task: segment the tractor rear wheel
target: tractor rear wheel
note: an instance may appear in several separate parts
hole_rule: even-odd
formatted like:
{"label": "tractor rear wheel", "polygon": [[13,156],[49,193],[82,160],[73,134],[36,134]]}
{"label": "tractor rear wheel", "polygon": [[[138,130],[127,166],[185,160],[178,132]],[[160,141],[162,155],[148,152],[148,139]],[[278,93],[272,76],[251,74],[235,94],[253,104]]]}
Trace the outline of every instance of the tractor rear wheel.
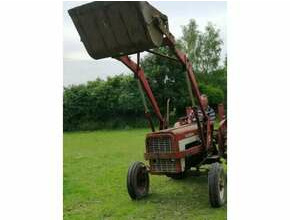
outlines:
{"label": "tractor rear wheel", "polygon": [[209,198],[211,206],[216,208],[221,206],[225,203],[226,197],[226,176],[223,168],[221,164],[216,162],[211,165],[211,168],[208,174],[208,182],[209,194]]}
{"label": "tractor rear wheel", "polygon": [[127,175],[127,187],[128,193],[133,200],[140,199],[148,195],[149,187],[149,175],[146,167],[144,163],[140,162],[135,162],[129,167]]}

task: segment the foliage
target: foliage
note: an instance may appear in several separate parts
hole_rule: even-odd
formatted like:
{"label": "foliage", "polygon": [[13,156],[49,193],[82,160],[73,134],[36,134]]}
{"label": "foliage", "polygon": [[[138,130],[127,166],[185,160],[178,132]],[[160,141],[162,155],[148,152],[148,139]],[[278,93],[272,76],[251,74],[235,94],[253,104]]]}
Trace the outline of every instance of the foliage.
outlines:
{"label": "foliage", "polygon": [[202,84],[201,83],[200,88],[201,93],[206,94],[207,94],[209,101],[210,99],[212,104],[216,107],[217,104],[222,103],[224,99],[224,95],[222,90],[219,88],[215,87],[211,85]]}
{"label": "foliage", "polygon": [[[145,58],[141,63],[144,70],[147,75],[148,79],[158,103],[162,113],[164,114],[166,110],[166,102],[169,97],[170,101],[170,105],[175,108],[178,114],[183,114],[185,110],[184,107],[190,105],[190,100],[188,94],[188,90],[185,79],[186,80],[184,68],[179,63],[165,59],[159,56],[149,54]],[[166,48],[158,49],[158,52],[171,56],[172,56],[171,52]]]}
{"label": "foliage", "polygon": [[[75,85],[64,88],[63,107],[64,119],[64,131],[81,130],[91,130],[109,128],[119,128],[142,127],[147,126],[146,118],[143,115],[144,109],[136,81],[132,74],[125,74],[107,78],[107,80],[97,79],[84,85]],[[189,24],[183,27],[183,36],[177,42],[177,46],[186,52],[193,65],[193,69],[195,73],[201,92],[207,94],[209,98],[209,104],[214,107],[223,101],[226,105],[227,89],[227,66],[226,59],[223,64],[220,59],[220,55],[222,42],[219,35],[219,31],[213,24],[209,23],[206,27],[204,32],[199,31],[195,21],[191,20]],[[147,78],[158,103],[162,114],[165,115],[166,109],[166,101],[170,98],[170,108],[171,114],[174,118],[183,116],[185,111],[185,107],[191,105],[188,93],[188,88],[186,83],[185,70],[180,63],[154,55],[148,54],[141,60],[141,65],[145,71]],[[165,47],[154,49],[158,52],[173,57],[172,51]]]}
{"label": "foliage", "polygon": [[126,127],[133,123],[134,127],[143,127],[145,124],[144,120],[139,123],[140,115],[143,111],[143,107],[136,85],[135,79],[131,76],[123,75],[113,77],[109,77],[106,81],[99,79],[95,81],[89,82],[85,85],[69,86],[71,87],[64,88],[64,100],[63,105],[64,119],[64,130],[68,131],[71,130],[92,130],[106,128]]}
{"label": "foliage", "polygon": [[218,69],[220,60],[221,49],[222,41],[219,35],[219,29],[216,29],[212,23],[208,23],[205,28],[205,32],[203,33],[198,30],[198,27],[194,19],[191,19],[188,25],[183,27],[183,35],[179,41],[181,48],[187,53],[189,58],[193,64],[194,70],[198,73],[209,74]]}
{"label": "foliage", "polygon": [[144,137],[148,129],[125,130],[87,132],[78,132],[64,133],[63,188],[63,220],[79,220],[83,219],[87,220],[104,219],[170,219],[221,220],[226,219],[226,206],[216,209],[211,208],[208,201],[207,176],[203,175],[196,177],[192,176],[180,181],[173,180],[164,176],[158,176],[150,175],[150,193],[148,197],[142,200],[134,202],[128,197],[126,186],[126,177],[128,166],[136,160],[142,161],[144,149]]}

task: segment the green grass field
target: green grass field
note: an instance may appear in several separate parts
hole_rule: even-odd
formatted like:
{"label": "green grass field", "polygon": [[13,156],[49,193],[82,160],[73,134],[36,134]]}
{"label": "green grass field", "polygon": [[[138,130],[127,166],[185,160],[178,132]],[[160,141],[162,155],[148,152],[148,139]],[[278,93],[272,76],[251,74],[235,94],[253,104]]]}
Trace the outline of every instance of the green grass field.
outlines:
{"label": "green grass field", "polygon": [[137,130],[115,131],[81,132],[75,133],[64,133],[64,183],[63,187],[64,201],[64,220],[126,219],[178,219],[211,220],[219,220],[226,219],[226,206],[218,209],[211,208],[208,201],[207,182],[207,176],[189,177],[184,180],[173,180],[164,176],[150,176],[150,195],[145,199],[138,201],[132,201],[127,194],[126,183],[126,178],[128,166],[135,161],[144,161],[143,157],[144,149],[144,136],[148,130],[142,129]]}

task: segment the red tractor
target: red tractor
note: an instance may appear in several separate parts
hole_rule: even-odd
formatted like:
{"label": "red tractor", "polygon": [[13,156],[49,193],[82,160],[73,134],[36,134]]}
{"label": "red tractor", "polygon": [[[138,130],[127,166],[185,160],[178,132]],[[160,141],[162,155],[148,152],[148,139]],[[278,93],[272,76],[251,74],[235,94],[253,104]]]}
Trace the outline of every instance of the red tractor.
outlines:
{"label": "red tractor", "polygon": [[[85,47],[90,56],[95,59],[110,57],[117,59],[128,67],[134,74],[137,80],[145,110],[145,115],[149,122],[152,132],[147,134],[144,158],[150,163],[134,162],[129,168],[127,178],[127,190],[132,199],[140,199],[147,195],[149,190],[149,173],[153,175],[165,175],[174,179],[180,179],[186,177],[186,172],[192,168],[198,169],[205,164],[211,164],[208,176],[209,199],[212,207],[219,207],[224,204],[226,197],[226,177],[222,162],[222,158],[226,159],[226,120],[222,103],[218,108],[219,124],[216,130],[202,105],[201,96],[191,63],[185,54],[176,48],[174,36],[170,33],[167,16],[162,13],[146,2],[92,2],[69,10],[70,15]],[[192,106],[186,108],[187,114],[178,120],[178,126],[169,128],[168,117],[163,117],[140,64],[140,53],[145,51],[181,63],[184,68]],[[159,130],[156,132],[145,98],[145,93],[159,122]],[[167,46],[176,57],[161,54],[152,49]],[[137,63],[130,59],[130,54],[137,54]]]}

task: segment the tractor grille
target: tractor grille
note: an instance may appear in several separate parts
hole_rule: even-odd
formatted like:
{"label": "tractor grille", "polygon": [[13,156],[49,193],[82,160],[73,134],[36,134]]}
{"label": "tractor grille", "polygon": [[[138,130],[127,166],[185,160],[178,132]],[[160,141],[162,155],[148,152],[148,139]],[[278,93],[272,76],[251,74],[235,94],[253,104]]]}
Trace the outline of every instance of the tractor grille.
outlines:
{"label": "tractor grille", "polygon": [[179,164],[179,160],[171,159],[153,159],[151,160],[150,161],[150,167],[151,171],[160,172],[170,172],[174,173],[176,172],[177,164],[178,162]]}
{"label": "tractor grille", "polygon": [[170,137],[169,136],[165,137],[167,136],[163,137],[151,137],[147,139],[147,149],[148,153],[169,153],[173,152],[172,146],[172,142]]}

